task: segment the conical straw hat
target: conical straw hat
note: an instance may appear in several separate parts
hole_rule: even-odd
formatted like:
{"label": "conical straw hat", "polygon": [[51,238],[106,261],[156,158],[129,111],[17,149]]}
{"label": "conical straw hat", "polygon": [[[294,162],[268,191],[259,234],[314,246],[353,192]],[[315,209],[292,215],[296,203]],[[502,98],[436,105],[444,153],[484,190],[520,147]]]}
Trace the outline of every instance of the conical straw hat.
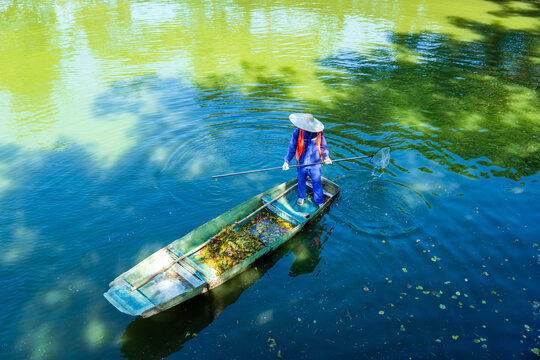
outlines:
{"label": "conical straw hat", "polygon": [[294,113],[289,115],[290,121],[297,127],[306,131],[313,132],[318,132],[323,131],[324,125],[320,121],[313,117],[313,115],[306,113]]}

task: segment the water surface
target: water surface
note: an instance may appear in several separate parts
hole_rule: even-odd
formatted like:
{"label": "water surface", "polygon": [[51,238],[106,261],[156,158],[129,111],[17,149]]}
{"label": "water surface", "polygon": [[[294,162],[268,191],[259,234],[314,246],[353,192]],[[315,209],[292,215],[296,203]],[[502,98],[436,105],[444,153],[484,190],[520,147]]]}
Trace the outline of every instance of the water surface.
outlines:
{"label": "water surface", "polygon": [[[539,232],[540,228],[540,98],[540,6],[532,1],[289,1],[117,1],[81,3],[25,0],[0,2],[0,238],[4,247],[0,257],[1,304],[0,353],[2,358],[54,359],[59,358],[307,358],[535,358],[540,346]],[[234,206],[296,174],[278,171],[211,181],[210,175],[281,165],[293,128],[287,119],[290,112],[311,112],[323,122],[332,158],[370,154],[381,146],[392,145],[391,166],[381,172],[362,160],[324,167],[323,174],[340,184],[343,191],[328,213],[275,253],[220,288],[149,319],[134,319],[117,311],[102,296],[111,280],[155,251]]]}

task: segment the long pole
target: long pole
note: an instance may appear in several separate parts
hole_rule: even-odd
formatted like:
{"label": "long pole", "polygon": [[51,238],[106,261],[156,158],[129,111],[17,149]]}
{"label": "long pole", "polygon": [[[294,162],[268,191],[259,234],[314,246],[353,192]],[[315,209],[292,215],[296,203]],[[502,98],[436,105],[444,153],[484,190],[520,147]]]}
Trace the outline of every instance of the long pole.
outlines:
{"label": "long pole", "polygon": [[[224,174],[220,175],[212,176],[212,178],[218,178],[237,175],[247,174],[260,172],[267,171],[282,169],[282,167],[272,167],[274,168],[269,168],[240,172]],[[373,157],[373,155],[367,155],[363,156],[353,157],[348,158],[344,158],[333,160],[332,159],[332,163],[336,162],[353,160],[358,159]],[[318,163],[314,163],[299,165],[291,165],[290,168],[298,167],[302,167],[315,165],[324,164],[324,162],[316,162]]]}

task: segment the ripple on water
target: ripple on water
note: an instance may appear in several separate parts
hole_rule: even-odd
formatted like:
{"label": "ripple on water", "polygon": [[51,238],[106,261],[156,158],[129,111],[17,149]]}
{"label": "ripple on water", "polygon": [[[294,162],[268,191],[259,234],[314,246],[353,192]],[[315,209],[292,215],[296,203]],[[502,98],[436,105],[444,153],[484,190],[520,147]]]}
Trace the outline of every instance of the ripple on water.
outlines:
{"label": "ripple on water", "polygon": [[341,185],[341,195],[334,209],[334,213],[338,219],[349,227],[364,234],[379,237],[396,237],[415,230],[421,226],[425,213],[429,207],[427,201],[418,193],[406,186],[396,182],[377,177],[367,171],[367,170],[351,172],[335,180]]}
{"label": "ripple on water", "polygon": [[[276,184],[288,180],[280,172],[266,173],[229,177],[217,180],[210,178],[215,175],[281,165],[285,138],[279,135],[280,129],[274,125],[275,130],[263,120],[257,125],[247,125],[234,121],[235,115],[228,114],[215,119],[220,123],[210,124],[208,118],[204,127],[195,127],[190,131],[183,130],[178,132],[165,150],[165,159],[162,169],[156,176],[157,187],[165,192],[181,205],[184,210],[189,210],[191,214],[208,214],[207,208],[216,208],[222,212],[238,204]],[[255,149],[253,143],[244,141],[247,138],[260,139]],[[224,136],[223,127],[230,129]],[[217,211],[211,215],[218,215]]]}

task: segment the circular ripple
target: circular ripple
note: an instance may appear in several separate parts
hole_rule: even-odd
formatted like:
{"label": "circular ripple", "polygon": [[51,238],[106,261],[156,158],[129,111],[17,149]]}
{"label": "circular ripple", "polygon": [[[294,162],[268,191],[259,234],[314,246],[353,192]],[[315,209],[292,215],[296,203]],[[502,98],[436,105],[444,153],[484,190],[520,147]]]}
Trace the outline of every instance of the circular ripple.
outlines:
{"label": "circular ripple", "polygon": [[[395,237],[415,230],[419,228],[429,205],[421,195],[406,186],[390,180],[385,180],[366,171],[354,171],[335,180],[341,187],[341,194],[332,213],[339,221],[345,223],[350,227],[364,234],[386,237]],[[359,179],[367,179],[362,181]]]}
{"label": "circular ripple", "polygon": [[[221,123],[202,126],[188,132],[179,130],[167,146],[167,156],[162,169],[157,176],[157,187],[166,192],[176,201],[182,203],[182,207],[191,214],[205,213],[210,206],[224,210],[238,204],[276,184],[287,180],[291,173],[285,174],[281,170],[214,179],[210,176],[228,173],[264,168],[281,166],[288,139],[288,134],[269,122],[262,120],[256,124],[240,124],[220,116]],[[256,141],[245,141],[250,138]]]}

